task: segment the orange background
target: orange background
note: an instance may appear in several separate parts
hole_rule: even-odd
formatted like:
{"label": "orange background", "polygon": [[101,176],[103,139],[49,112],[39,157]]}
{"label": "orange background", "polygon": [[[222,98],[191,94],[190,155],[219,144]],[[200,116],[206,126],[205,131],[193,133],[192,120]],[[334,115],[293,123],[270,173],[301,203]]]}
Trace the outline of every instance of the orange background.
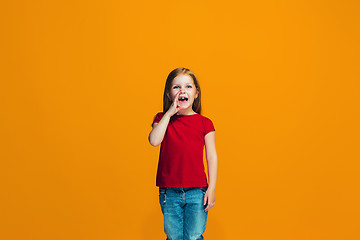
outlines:
{"label": "orange background", "polygon": [[17,239],[56,240],[165,239],[155,180],[159,148],[152,147],[147,140],[153,116],[162,109],[162,95],[166,77],[172,69],[183,66],[195,71],[202,88],[203,113],[215,123],[219,168],[215,207],[210,210],[205,238],[209,240],[244,239],[249,240],[360,239],[358,227],[360,221],[359,192],[359,147],[360,33],[359,1],[141,1],[5,1],[0,2],[1,33],[0,142],[0,222],[0,239]]}

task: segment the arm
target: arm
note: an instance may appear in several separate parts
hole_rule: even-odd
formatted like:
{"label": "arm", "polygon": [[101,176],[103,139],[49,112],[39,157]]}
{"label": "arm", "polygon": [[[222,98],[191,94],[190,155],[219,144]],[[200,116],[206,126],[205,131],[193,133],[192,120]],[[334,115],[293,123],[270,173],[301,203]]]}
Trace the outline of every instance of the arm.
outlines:
{"label": "arm", "polygon": [[161,120],[160,119],[159,123],[155,123],[153,124],[153,128],[150,133],[148,138],[150,143],[152,146],[156,146],[160,145],[163,139],[171,116],[167,113],[165,113]]}
{"label": "arm", "polygon": [[215,131],[213,131],[208,133],[205,137],[205,145],[207,164],[208,168],[209,186],[204,198],[204,205],[208,202],[207,206],[205,210],[206,211],[207,211],[212,208],[215,204],[215,191],[217,176],[218,166],[218,162],[215,143]]}
{"label": "arm", "polygon": [[155,123],[153,124],[153,128],[150,133],[148,138],[150,143],[152,146],[156,146],[160,145],[163,140],[168,124],[170,120],[170,117],[177,113],[180,109],[178,105],[178,99],[180,92],[180,90],[175,96],[174,100],[172,104],[168,110],[159,122],[160,123]]}

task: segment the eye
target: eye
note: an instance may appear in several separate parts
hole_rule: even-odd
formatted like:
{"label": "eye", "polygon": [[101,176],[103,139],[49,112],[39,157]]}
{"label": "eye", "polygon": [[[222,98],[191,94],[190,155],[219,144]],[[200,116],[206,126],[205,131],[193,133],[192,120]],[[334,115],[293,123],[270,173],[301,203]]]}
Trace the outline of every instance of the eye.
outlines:
{"label": "eye", "polygon": [[187,85],[186,88],[192,88],[192,86],[191,85]]}
{"label": "eye", "polygon": [[173,86],[173,90],[174,89],[178,88],[178,86]]}

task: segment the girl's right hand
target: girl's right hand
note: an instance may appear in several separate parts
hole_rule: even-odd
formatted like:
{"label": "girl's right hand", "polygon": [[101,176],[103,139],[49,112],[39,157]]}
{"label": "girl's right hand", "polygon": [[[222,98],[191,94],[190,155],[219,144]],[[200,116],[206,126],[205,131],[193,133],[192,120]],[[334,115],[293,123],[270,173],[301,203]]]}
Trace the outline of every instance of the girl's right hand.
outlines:
{"label": "girl's right hand", "polygon": [[180,94],[181,91],[177,91],[179,92],[176,94],[172,104],[166,113],[167,115],[168,113],[170,117],[177,113],[181,108],[180,107],[179,105],[178,107],[178,98]]}

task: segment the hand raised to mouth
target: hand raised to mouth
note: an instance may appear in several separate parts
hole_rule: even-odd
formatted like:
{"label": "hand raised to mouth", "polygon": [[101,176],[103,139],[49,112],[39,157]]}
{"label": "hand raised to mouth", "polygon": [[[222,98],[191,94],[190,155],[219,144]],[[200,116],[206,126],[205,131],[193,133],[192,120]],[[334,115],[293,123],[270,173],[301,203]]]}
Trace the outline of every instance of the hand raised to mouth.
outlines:
{"label": "hand raised to mouth", "polygon": [[180,91],[175,95],[174,100],[168,111],[170,115],[171,116],[172,116],[178,112],[179,110],[184,109],[183,107],[178,105],[179,101],[179,99]]}

